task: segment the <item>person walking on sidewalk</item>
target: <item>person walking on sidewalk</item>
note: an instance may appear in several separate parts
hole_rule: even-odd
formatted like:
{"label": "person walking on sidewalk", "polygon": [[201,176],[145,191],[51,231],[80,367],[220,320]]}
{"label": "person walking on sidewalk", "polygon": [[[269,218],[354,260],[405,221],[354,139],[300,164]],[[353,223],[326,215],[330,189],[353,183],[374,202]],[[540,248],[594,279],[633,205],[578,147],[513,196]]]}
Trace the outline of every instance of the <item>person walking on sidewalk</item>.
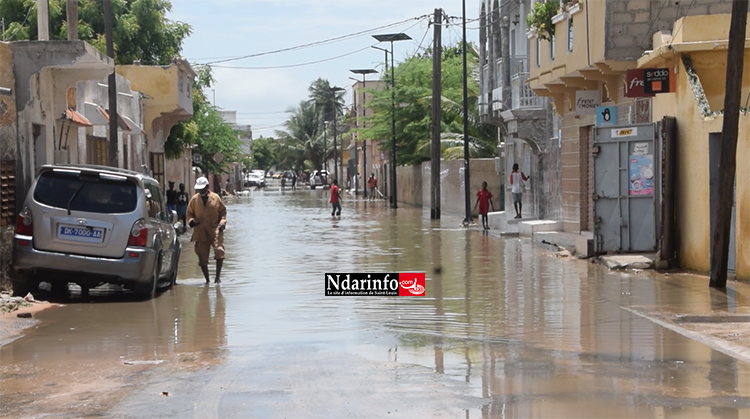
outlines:
{"label": "person walking on sidewalk", "polygon": [[167,209],[171,212],[177,210],[177,193],[174,189],[175,181],[169,181],[168,184],[169,189],[166,192]]}
{"label": "person walking on sidewalk", "polygon": [[524,182],[531,178],[526,176],[523,172],[519,171],[519,165],[516,163],[514,163],[512,168],[513,170],[510,177],[510,182],[512,186],[512,192],[514,207],[516,214],[514,218],[518,219],[522,218],[522,195],[525,188],[525,184]]}
{"label": "person walking on sidewalk", "polygon": [[226,208],[218,194],[209,191],[209,182],[205,177],[201,177],[196,180],[195,188],[197,192],[190,200],[187,210],[187,218],[188,224],[193,230],[191,241],[195,243],[195,252],[198,257],[199,265],[205,278],[206,284],[210,282],[209,278],[208,261],[211,247],[213,247],[216,264],[216,271],[215,284],[221,283],[220,276],[225,254],[223,239],[223,233],[226,226]]}
{"label": "person walking on sidewalk", "polygon": [[182,226],[181,231],[184,232],[187,225],[186,216],[188,204],[190,198],[188,194],[185,190],[185,186],[182,182],[179,185],[179,191],[177,194],[177,210],[178,220],[182,221]]}
{"label": "person walking on sidewalk", "polygon": [[341,206],[340,202],[341,198],[339,189],[337,179],[334,179],[332,185],[330,189],[330,199],[329,201],[332,205],[332,216],[341,216]]}
{"label": "person walking on sidewalk", "polygon": [[368,180],[368,186],[370,194],[369,196],[369,200],[372,201],[375,199],[375,193],[377,186],[377,180],[374,173],[372,173],[370,178]]}
{"label": "person walking on sidewalk", "polygon": [[483,181],[482,185],[482,189],[477,193],[477,200],[474,208],[476,209],[479,205],[479,213],[482,221],[483,229],[489,230],[488,217],[487,219],[488,210],[491,204],[494,213],[494,205],[491,200],[492,196],[491,192],[487,189],[488,185],[487,181]]}

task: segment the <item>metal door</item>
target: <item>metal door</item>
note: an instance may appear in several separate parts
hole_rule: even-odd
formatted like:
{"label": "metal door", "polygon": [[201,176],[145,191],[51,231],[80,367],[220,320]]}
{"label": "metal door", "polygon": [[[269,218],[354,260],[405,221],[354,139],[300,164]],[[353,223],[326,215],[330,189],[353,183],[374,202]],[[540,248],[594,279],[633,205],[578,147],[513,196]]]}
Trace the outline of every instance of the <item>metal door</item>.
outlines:
{"label": "metal door", "polygon": [[660,194],[661,178],[661,165],[660,150],[655,145],[656,132],[654,124],[594,128],[594,193],[592,197],[594,201],[594,218],[595,252],[654,252],[657,247],[656,198]]}

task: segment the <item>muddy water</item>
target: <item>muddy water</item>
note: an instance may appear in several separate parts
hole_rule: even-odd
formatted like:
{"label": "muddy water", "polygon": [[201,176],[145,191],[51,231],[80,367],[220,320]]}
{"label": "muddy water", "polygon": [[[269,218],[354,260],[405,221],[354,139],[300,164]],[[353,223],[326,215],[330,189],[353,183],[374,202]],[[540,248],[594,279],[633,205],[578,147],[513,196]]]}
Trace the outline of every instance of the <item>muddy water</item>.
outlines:
{"label": "muddy water", "polygon": [[[260,192],[229,206],[229,227],[226,232],[227,257],[221,286],[204,286],[190,243],[185,243],[177,287],[146,303],[116,289],[93,292],[90,301],[80,301],[75,291],[64,307],[38,314],[41,324],[21,339],[0,349],[0,415],[5,417],[78,416],[141,417],[346,417],[633,418],[750,418],[750,366],[624,310],[706,313],[718,310],[750,314],[747,288],[739,287],[726,295],[708,291],[704,278],[684,275],[616,274],[590,263],[560,258],[524,239],[506,239],[459,227],[460,219],[449,217],[434,223],[421,210],[400,208],[396,217],[384,204],[346,201],[341,219],[332,219],[323,192],[302,190],[295,193]],[[427,297],[406,298],[323,297],[323,272],[427,272]]]}

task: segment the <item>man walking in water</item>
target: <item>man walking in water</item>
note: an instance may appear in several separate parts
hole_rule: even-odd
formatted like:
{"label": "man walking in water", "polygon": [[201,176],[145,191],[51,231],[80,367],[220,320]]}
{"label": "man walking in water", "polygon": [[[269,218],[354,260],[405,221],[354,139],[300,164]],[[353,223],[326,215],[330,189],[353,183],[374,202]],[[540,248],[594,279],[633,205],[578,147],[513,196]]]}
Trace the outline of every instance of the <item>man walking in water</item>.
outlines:
{"label": "man walking in water", "polygon": [[512,168],[513,170],[510,177],[510,182],[512,186],[512,192],[514,207],[516,214],[515,218],[518,219],[522,218],[522,194],[525,189],[525,185],[524,181],[530,179],[530,175],[528,178],[523,172],[519,171],[519,165],[516,163],[514,163]]}
{"label": "man walking in water", "polygon": [[223,239],[223,232],[226,226],[226,208],[218,194],[209,191],[209,182],[205,177],[201,177],[196,180],[195,188],[197,192],[190,200],[187,210],[187,223],[193,230],[191,241],[195,243],[195,252],[198,257],[199,265],[205,278],[206,284],[210,283],[208,265],[208,261],[211,247],[213,247],[216,264],[216,273],[215,284],[221,283],[220,276],[225,254]]}
{"label": "man walking in water", "polygon": [[369,196],[369,200],[371,201],[375,199],[375,193],[377,186],[377,180],[374,173],[373,172],[368,180],[368,186],[370,195]]}

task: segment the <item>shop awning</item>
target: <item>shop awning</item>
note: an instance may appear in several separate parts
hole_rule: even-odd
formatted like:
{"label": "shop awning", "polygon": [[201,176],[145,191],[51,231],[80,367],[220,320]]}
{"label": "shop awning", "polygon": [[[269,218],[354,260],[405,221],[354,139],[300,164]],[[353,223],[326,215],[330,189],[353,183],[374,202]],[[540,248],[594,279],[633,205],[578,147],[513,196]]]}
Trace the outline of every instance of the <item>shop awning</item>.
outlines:
{"label": "shop awning", "polygon": [[64,114],[64,118],[73,123],[83,127],[90,127],[94,125],[84,116],[75,110],[70,108],[67,108]]}

